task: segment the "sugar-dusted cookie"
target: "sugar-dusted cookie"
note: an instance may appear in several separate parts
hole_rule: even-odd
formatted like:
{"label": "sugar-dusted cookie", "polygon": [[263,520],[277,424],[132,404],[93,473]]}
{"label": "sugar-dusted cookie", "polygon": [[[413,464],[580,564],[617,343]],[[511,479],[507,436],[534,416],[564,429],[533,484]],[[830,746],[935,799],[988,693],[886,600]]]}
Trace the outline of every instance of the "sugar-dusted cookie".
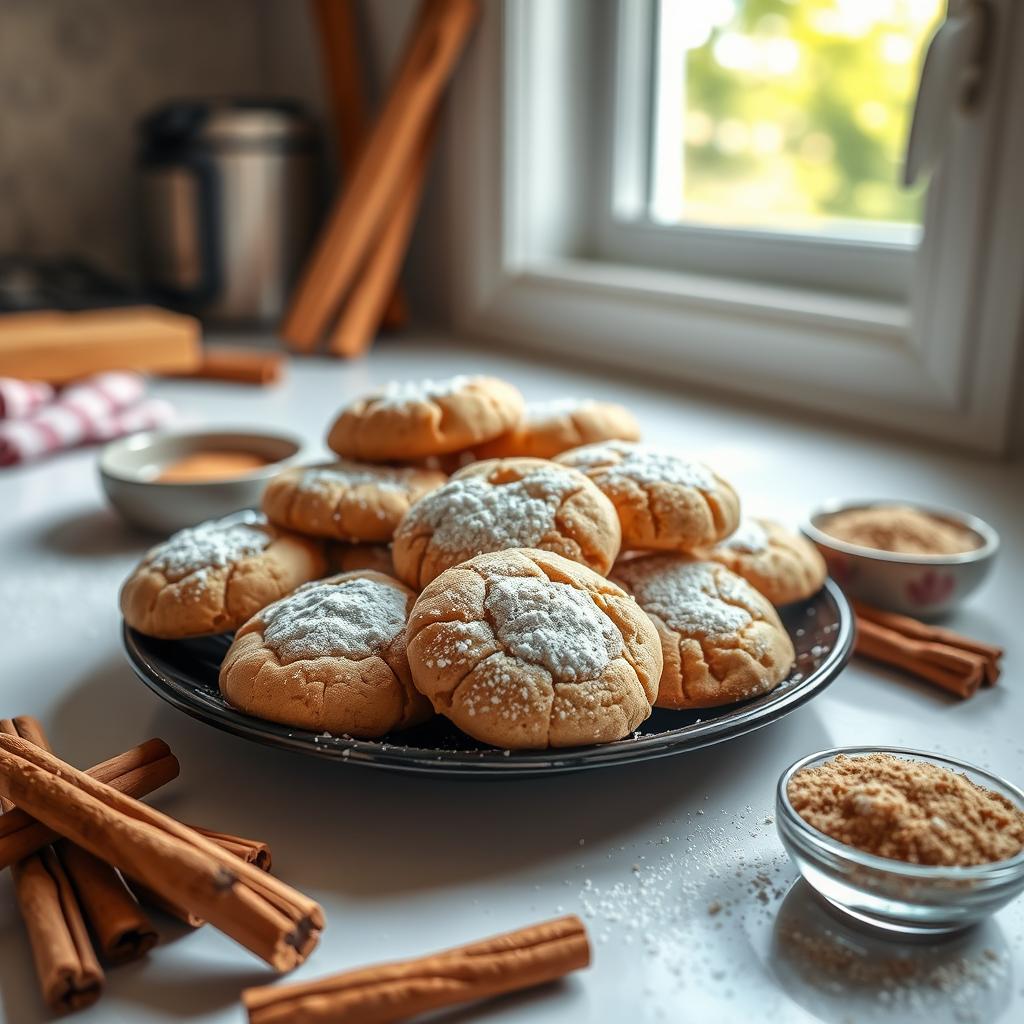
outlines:
{"label": "sugar-dusted cookie", "polygon": [[808,598],[821,588],[827,575],[826,564],[818,549],[807,539],[769,519],[743,519],[736,532],[708,551],[705,557],[722,564],[745,579],[776,606]]}
{"label": "sugar-dusted cookie", "polygon": [[237,628],[259,609],[283,596],[300,584],[323,575],[326,567],[323,544],[268,524],[261,514],[245,512],[182,530],[149,551],[125,582],[120,592],[120,608],[127,624],[143,633],[160,638],[175,639],[219,633]]}
{"label": "sugar-dusted cookie", "polygon": [[584,445],[614,439],[637,441],[640,436],[639,426],[631,412],[621,405],[611,402],[565,398],[547,401],[527,402],[521,419],[509,432],[476,448],[473,454],[477,459],[484,459],[523,456],[549,459],[567,450]]}
{"label": "sugar-dusted cookie", "polygon": [[405,651],[407,618],[416,596],[395,579],[369,570],[313,581],[260,611],[240,628],[222,663],[219,680],[221,692],[234,706],[257,717],[302,728],[374,739],[428,718],[431,705],[413,688]]}
{"label": "sugar-dusted cookie", "polygon": [[326,547],[328,571],[333,574],[366,570],[370,570],[390,576],[396,577],[390,546],[385,544],[351,544],[339,542],[329,542]]}
{"label": "sugar-dusted cookie", "polygon": [[554,461],[583,470],[615,504],[622,526],[622,544],[625,549],[650,549],[689,552],[714,544],[734,531],[739,521],[739,500],[733,488],[706,466],[673,454],[623,441],[611,441],[573,449],[558,456]]}
{"label": "sugar-dusted cookie", "polygon": [[518,421],[523,409],[523,398],[515,387],[498,378],[483,376],[457,376],[449,379],[394,382],[382,389],[356,400],[344,408],[330,429],[327,440],[328,446],[340,456],[364,460],[408,461],[473,447],[506,432]]}
{"label": "sugar-dusted cookie", "polygon": [[343,460],[323,465],[287,469],[272,480],[264,492],[262,507],[271,522],[307,535],[352,542],[388,541],[413,502],[445,482],[446,475],[436,470],[383,466]]}
{"label": "sugar-dusted cookie", "polygon": [[662,666],[661,645],[651,621],[622,590],[587,568],[551,552],[519,549],[483,554],[444,572],[419,595],[410,617],[408,655],[414,683],[438,711],[475,739],[503,748],[563,747],[613,741],[627,736],[649,716]]}
{"label": "sugar-dusted cookie", "polygon": [[655,554],[620,562],[613,579],[632,595],[654,623],[661,638],[664,662],[656,706],[675,709],[716,707],[768,693],[787,676],[795,656],[792,644],[772,604],[748,583],[718,563],[692,560],[678,554]]}
{"label": "sugar-dusted cookie", "polygon": [[606,575],[619,551],[620,529],[614,506],[583,473],[545,460],[515,458],[474,463],[455,473],[449,482],[415,503],[395,533],[392,555],[398,576],[415,589],[421,589],[444,570],[483,552],[523,547],[539,548],[556,552]]}

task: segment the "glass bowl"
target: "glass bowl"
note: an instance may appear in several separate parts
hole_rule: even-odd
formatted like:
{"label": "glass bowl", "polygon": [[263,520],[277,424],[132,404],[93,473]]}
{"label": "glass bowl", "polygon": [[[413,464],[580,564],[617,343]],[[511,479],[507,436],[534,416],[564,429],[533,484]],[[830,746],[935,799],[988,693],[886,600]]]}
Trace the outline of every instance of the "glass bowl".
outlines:
{"label": "glass bowl", "polygon": [[825,835],[805,821],[792,806],[787,795],[788,783],[799,770],[819,765],[841,754],[851,757],[881,753],[922,761],[963,773],[972,781],[1005,797],[1024,811],[1024,791],[976,766],[927,752],[897,747],[845,747],[814,753],[795,762],[780,777],[776,797],[776,823],[781,840],[806,881],[826,901],[845,914],[876,927],[903,934],[936,934],[960,930],[982,921],[1024,891],[1024,850],[1011,858],[976,866],[952,867],[913,864],[869,854]]}

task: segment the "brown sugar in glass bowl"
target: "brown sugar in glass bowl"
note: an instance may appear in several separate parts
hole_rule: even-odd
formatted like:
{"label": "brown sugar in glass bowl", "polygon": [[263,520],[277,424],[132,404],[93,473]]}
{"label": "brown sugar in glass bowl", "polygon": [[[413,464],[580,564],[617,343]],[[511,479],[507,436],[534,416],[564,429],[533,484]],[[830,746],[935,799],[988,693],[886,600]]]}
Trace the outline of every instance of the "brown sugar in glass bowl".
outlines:
{"label": "brown sugar in glass bowl", "polygon": [[1024,891],[1024,791],[976,766],[932,753],[900,748],[837,748],[805,757],[781,774],[776,795],[776,822],[781,841],[809,885],[829,903],[847,915],[890,932],[928,934],[958,930],[983,920]]}

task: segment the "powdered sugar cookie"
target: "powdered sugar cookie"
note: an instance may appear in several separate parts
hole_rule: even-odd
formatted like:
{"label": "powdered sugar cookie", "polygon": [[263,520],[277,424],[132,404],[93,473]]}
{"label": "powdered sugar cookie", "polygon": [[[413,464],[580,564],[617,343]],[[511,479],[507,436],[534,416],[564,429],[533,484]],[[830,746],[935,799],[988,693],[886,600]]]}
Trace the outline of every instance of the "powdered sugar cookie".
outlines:
{"label": "powdered sugar cookie", "polygon": [[416,597],[398,581],[378,573],[365,571],[339,575],[307,584],[257,613],[240,628],[221,666],[219,681],[222,694],[237,708],[264,719],[298,727],[365,738],[378,737],[427,719],[431,706],[412,686],[405,650],[407,615]]}
{"label": "powdered sugar cookie", "polygon": [[716,707],[768,693],[786,677],[795,657],[793,646],[772,604],[748,583],[718,563],[694,561],[680,555],[662,554],[628,560],[617,566],[614,580],[631,593],[656,626],[662,645],[664,663],[656,706],[676,709]]}
{"label": "powdered sugar cookie", "polygon": [[516,458],[475,463],[455,473],[449,482],[417,502],[395,532],[392,555],[398,576],[415,589],[421,589],[446,569],[483,552],[523,547],[552,550],[606,575],[620,547],[620,530],[614,507],[590,480],[580,472],[545,460]]}
{"label": "powdered sugar cookie", "polygon": [[333,574],[369,570],[393,577],[397,577],[392,559],[390,546],[385,544],[349,544],[337,542],[326,545],[328,571]]}
{"label": "powdered sugar cookie", "polygon": [[640,429],[631,412],[621,405],[609,402],[566,398],[548,401],[528,402],[521,419],[513,429],[492,441],[479,446],[472,454],[478,459],[522,456],[548,459],[572,448],[612,439],[639,441]]}
{"label": "powdered sugar cookie", "polygon": [[326,570],[322,544],[269,525],[261,514],[245,512],[182,530],[150,550],[122,586],[119,605],[127,625],[148,635],[172,640],[233,630],[258,610]]}
{"label": "powdered sugar cookie", "polygon": [[472,737],[495,746],[514,749],[575,746],[617,740],[629,735],[650,714],[663,661],[659,641],[651,622],[622,590],[587,568],[551,552],[521,549],[483,554],[444,572],[419,596],[410,616],[408,654],[414,683],[439,711]]}
{"label": "powdered sugar cookie", "polygon": [[708,551],[706,557],[722,564],[745,579],[775,605],[782,605],[810,597],[823,586],[827,573],[826,564],[818,549],[808,540],[773,521],[764,519],[745,519],[731,536]]}
{"label": "powdered sugar cookie", "polygon": [[629,549],[651,549],[690,552],[714,544],[734,531],[739,521],[739,500],[733,488],[706,466],[669,453],[622,441],[612,441],[574,449],[557,457],[554,461],[583,470],[614,503],[621,522],[623,547]]}
{"label": "powdered sugar cookie", "polygon": [[328,446],[340,455],[361,460],[408,461],[473,447],[506,432],[518,421],[523,409],[523,397],[513,386],[497,378],[484,376],[458,376],[449,379],[394,382],[380,390],[353,402],[343,410],[331,428],[327,440]]}
{"label": "powdered sugar cookie", "polygon": [[436,470],[382,466],[343,460],[318,466],[290,468],[271,480],[264,493],[262,507],[271,522],[307,535],[352,542],[388,541],[413,502],[445,482],[446,475]]}

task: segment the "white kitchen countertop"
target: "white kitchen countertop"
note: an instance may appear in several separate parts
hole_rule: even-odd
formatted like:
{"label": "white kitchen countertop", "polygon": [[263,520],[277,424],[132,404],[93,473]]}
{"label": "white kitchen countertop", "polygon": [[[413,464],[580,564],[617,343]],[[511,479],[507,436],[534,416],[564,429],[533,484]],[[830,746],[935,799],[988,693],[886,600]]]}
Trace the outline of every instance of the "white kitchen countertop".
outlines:
{"label": "white kitchen countertop", "polygon": [[[955,454],[632,381],[425,339],[384,342],[361,364],[309,359],[292,365],[287,383],[272,389],[193,382],[159,382],[153,387],[197,423],[259,424],[297,429],[319,448],[328,422],[344,398],[389,378],[489,370],[506,375],[532,397],[583,396],[614,398],[636,410],[647,439],[697,453],[735,483],[747,507],[796,524],[812,506],[830,497],[905,497],[972,510],[996,526],[1004,543],[993,575],[951,627],[1008,648],[1001,685],[962,703],[886,671],[855,661],[821,697],[764,730],[708,750],[633,766],[521,781],[447,780],[392,774],[268,749],[214,730],[170,708],[135,680],[121,653],[116,595],[121,580],[151,540],[125,528],[103,502],[91,449],[0,474],[0,713],[38,715],[62,755],[84,767],[154,735],[164,738],[181,760],[182,775],[152,801],[181,819],[270,842],[277,874],[324,904],[328,922],[320,947],[294,978],[311,978],[374,961],[424,953],[567,912],[582,913],[594,938],[594,967],[554,987],[439,1018],[445,1021],[781,1021],[1014,1021],[1024,1019],[1024,899],[964,938],[934,946],[877,944],[826,916],[798,885],[772,824],[774,787],[780,771],[803,754],[835,745],[877,743],[941,750],[1024,782],[1024,642],[1020,638],[1023,467]],[[257,960],[208,926],[192,935],[162,918],[165,943],[142,962],[109,971],[107,994],[79,1021],[243,1021],[239,990],[273,978]],[[0,1020],[16,1024],[46,1019],[6,872],[0,880]],[[911,981],[889,968],[884,956],[915,956]],[[851,964],[845,974],[822,970],[823,960]]]}

